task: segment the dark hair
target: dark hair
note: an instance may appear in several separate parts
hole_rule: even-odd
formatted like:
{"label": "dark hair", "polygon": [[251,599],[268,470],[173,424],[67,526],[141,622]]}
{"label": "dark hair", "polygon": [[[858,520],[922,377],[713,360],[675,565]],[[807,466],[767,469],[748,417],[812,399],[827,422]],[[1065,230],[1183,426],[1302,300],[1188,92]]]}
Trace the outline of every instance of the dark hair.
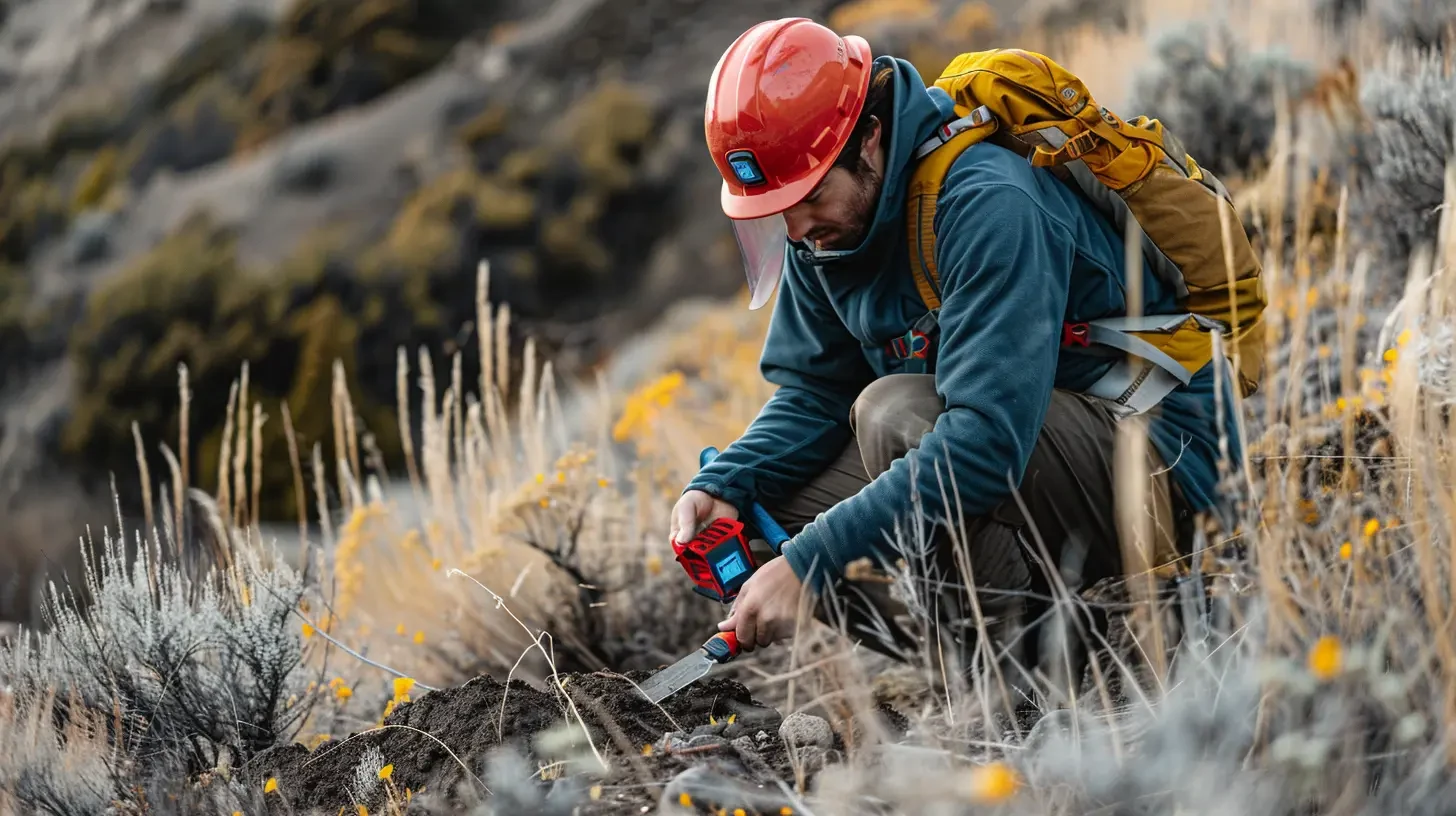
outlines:
{"label": "dark hair", "polygon": [[863,109],[846,143],[836,158],[833,166],[843,168],[855,172],[859,170],[862,162],[860,155],[862,144],[871,127],[871,116],[879,120],[881,129],[880,141],[887,146],[890,142],[893,114],[893,90],[894,68],[884,67],[874,75],[867,90]]}

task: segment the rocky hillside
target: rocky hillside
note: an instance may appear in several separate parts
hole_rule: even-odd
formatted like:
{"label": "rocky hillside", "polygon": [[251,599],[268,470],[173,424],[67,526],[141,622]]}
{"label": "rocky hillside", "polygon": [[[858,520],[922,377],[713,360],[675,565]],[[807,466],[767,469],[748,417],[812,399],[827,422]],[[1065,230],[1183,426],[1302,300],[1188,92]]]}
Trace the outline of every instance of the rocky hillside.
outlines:
{"label": "rocky hillside", "polygon": [[33,0],[7,6],[0,53],[0,169],[0,511],[15,521],[0,552],[30,548],[15,531],[64,490],[64,518],[105,523],[110,509],[103,498],[115,471],[124,501],[134,501],[135,426],[146,441],[152,473],[167,472],[158,441],[178,450],[178,363],[188,366],[191,394],[189,480],[205,487],[214,482],[230,383],[250,360],[250,394],[268,416],[264,459],[285,465],[264,485],[264,515],[286,519],[292,512],[291,492],[281,408],[285,400],[305,451],[327,439],[331,361],[341,358],[359,413],[387,455],[396,450],[395,361],[399,346],[428,348],[443,371],[457,349],[470,376],[477,260],[492,261],[491,300],[510,304],[514,335],[536,335],[563,373],[585,373],[611,348],[683,295],[723,296],[738,290],[737,254],[718,212],[713,169],[701,154],[701,91],[718,53],[744,28],[767,15],[826,13],[828,4],[566,1],[554,3],[369,0],[114,2]]}

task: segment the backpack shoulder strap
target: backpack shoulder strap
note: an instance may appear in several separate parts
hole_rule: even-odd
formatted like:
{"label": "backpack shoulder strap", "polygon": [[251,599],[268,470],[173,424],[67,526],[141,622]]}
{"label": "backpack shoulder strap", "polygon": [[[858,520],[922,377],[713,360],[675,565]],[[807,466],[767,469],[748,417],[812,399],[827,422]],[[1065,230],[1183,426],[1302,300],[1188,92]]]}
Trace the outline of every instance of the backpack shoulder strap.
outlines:
{"label": "backpack shoulder strap", "polygon": [[936,267],[934,221],[939,192],[951,165],[963,151],[994,133],[998,124],[987,107],[981,106],[940,127],[933,136],[921,144],[915,152],[916,163],[907,187],[905,209],[909,240],[910,264],[921,298],[932,311],[940,307],[938,271]]}

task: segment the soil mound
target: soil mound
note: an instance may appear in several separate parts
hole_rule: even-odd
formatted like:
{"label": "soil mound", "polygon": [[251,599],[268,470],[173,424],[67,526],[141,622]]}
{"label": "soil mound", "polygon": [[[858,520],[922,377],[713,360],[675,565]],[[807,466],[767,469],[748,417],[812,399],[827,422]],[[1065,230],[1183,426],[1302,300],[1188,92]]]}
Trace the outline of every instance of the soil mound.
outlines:
{"label": "soil mound", "polygon": [[[530,778],[520,782],[548,792],[558,778],[589,767],[593,749],[580,739],[581,723],[611,770],[592,774],[606,783],[613,793],[588,802],[580,812],[620,812],[625,805],[656,804],[663,784],[691,765],[707,763],[745,777],[787,775],[787,755],[777,735],[779,713],[758,703],[740,682],[708,676],[657,705],[648,702],[637,688],[652,672],[562,674],[566,695],[552,684],[543,690],[518,679],[506,684],[484,675],[459,686],[432,692],[397,707],[378,729],[362,731],[343,740],[327,741],[311,752],[300,743],[268,750],[249,763],[248,776],[260,785],[270,777],[278,779],[277,796],[268,796],[271,813],[353,813],[361,803],[372,812],[388,799],[390,786],[401,800],[407,790],[459,801],[486,796],[485,768],[497,748],[512,748],[526,764]],[[388,785],[375,781],[380,763],[393,766]]]}

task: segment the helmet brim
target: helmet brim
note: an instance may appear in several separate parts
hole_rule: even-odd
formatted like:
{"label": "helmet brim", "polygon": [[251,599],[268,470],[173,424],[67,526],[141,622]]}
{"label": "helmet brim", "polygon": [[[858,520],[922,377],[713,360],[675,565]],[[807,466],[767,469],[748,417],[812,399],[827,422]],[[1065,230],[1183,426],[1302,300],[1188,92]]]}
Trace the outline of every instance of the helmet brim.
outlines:
{"label": "helmet brim", "polygon": [[805,198],[822,180],[832,166],[832,162],[824,162],[821,168],[817,168],[813,173],[782,187],[750,195],[735,194],[727,182],[723,182],[720,197],[722,210],[730,218],[736,220],[746,220],[762,218],[784,212]]}
{"label": "helmet brim", "polygon": [[[844,147],[842,142],[833,154],[804,176],[779,187],[751,193],[737,194],[725,179],[721,189],[720,204],[725,215],[735,220],[760,218],[781,213],[797,204],[816,187],[833,167]],[[864,65],[854,105],[845,115],[852,122],[856,123],[863,110],[863,104],[871,79],[873,58],[869,43],[859,36],[847,35],[843,39],[848,49],[852,50]],[[848,130],[843,138],[848,139]]]}

